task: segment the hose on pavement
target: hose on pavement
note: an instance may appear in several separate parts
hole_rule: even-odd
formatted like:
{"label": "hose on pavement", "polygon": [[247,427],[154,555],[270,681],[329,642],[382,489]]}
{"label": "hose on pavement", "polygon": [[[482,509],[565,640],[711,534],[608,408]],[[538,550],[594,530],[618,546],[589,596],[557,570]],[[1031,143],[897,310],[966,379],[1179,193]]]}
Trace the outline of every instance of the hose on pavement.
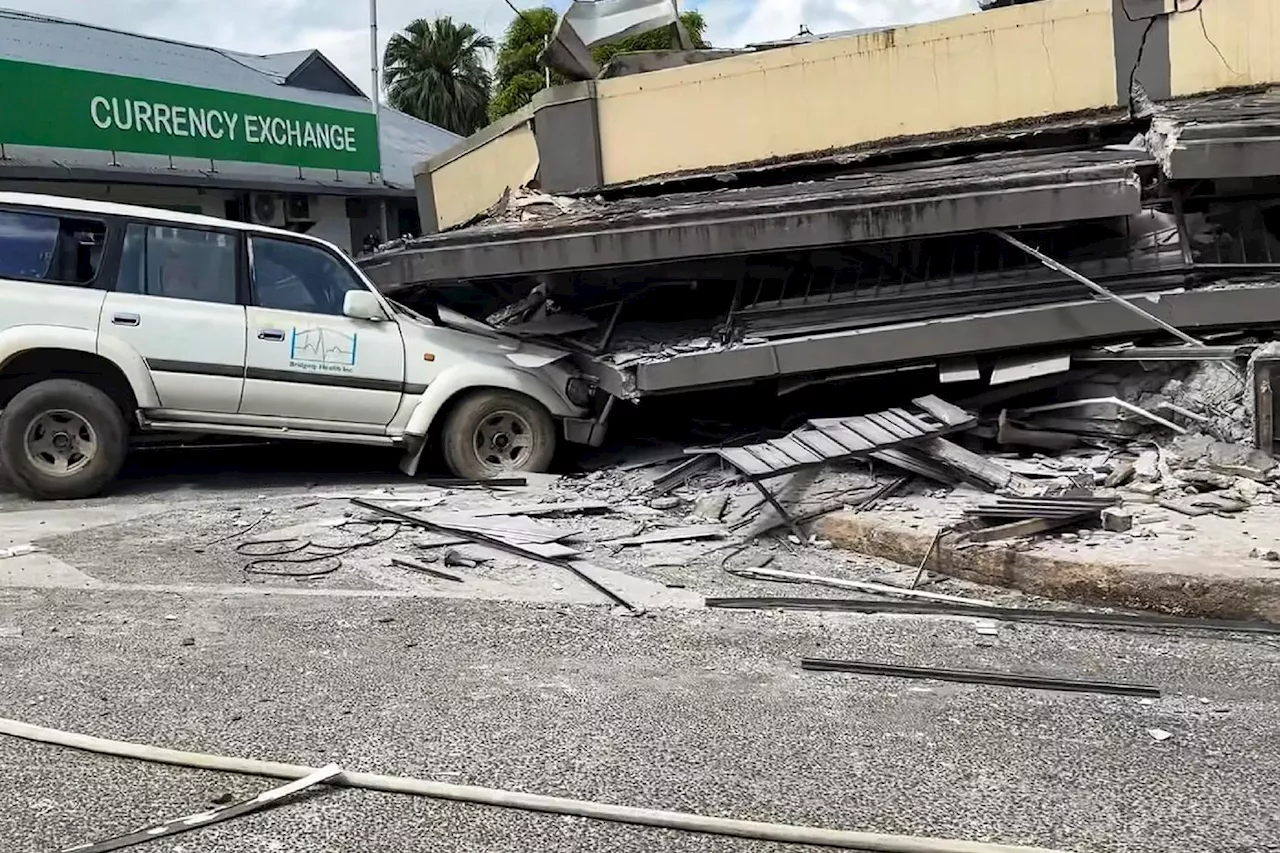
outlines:
{"label": "hose on pavement", "polygon": [[[633,807],[403,777],[344,771],[329,782],[334,785],[523,810],[582,817],[598,820],[783,843],[890,853],[1055,853],[1041,848],[868,833],[749,821]],[[300,779],[315,772],[315,768],[269,761],[188,752],[67,732],[0,718],[0,734],[106,755],[198,769],[285,779]]]}

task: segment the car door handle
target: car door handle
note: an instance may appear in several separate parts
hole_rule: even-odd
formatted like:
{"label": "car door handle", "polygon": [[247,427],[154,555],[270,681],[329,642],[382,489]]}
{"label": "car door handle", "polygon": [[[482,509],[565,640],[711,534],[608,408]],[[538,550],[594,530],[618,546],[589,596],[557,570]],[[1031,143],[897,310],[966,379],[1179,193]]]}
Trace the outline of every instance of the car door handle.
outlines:
{"label": "car door handle", "polygon": [[111,322],[116,325],[129,326],[136,326],[140,325],[140,319],[139,315],[133,314],[118,313],[113,315]]}
{"label": "car door handle", "polygon": [[262,340],[282,342],[285,338],[285,331],[277,329],[264,329],[259,331],[257,337]]}

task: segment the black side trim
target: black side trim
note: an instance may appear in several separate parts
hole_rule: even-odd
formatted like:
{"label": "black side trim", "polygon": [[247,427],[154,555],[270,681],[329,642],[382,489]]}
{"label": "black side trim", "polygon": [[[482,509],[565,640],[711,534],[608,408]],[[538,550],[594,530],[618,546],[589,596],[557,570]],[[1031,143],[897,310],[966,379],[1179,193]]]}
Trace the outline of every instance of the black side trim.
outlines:
{"label": "black side trim", "polygon": [[351,388],[404,393],[405,385],[399,382],[338,374],[289,370],[275,370],[256,368],[249,368],[246,372],[246,379]]}
{"label": "black side trim", "polygon": [[242,377],[244,373],[244,367],[237,365],[227,365],[154,359],[147,359],[146,363],[151,370],[158,372],[177,373],[238,378]]}
{"label": "black side trim", "polygon": [[427,386],[424,384],[405,384],[403,387],[403,393],[407,395],[417,396],[423,394],[427,390]]}

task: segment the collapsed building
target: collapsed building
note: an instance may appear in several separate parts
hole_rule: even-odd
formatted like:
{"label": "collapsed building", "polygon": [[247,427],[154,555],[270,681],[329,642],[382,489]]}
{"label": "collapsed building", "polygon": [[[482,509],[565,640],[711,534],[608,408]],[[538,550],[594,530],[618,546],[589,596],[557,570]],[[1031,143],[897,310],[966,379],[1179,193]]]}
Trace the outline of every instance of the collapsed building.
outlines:
{"label": "collapsed building", "polygon": [[417,196],[426,236],[385,246],[361,263],[382,289],[413,307],[446,306],[519,336],[548,340],[579,351],[610,401],[763,383],[781,394],[798,387],[894,371],[932,371],[937,382],[1002,383],[1069,368],[1071,352],[1108,344],[1185,345],[1178,359],[1251,335],[1266,339],[1280,321],[1280,88],[1280,25],[1266,0],[1204,0],[1188,11],[1156,0],[1046,0],[998,7],[960,18],[742,53],[663,54],[623,65],[634,70],[545,90],[526,108],[417,167]]}

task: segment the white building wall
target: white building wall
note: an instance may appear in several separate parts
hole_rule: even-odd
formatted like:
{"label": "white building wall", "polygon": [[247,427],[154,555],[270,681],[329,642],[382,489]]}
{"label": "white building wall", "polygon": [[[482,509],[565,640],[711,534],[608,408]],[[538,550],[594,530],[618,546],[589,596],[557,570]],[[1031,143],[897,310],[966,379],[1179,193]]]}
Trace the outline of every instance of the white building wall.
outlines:
{"label": "white building wall", "polygon": [[352,253],[350,224],[346,214],[345,198],[334,196],[311,196],[311,214],[316,223],[306,234],[331,242],[349,254]]}

